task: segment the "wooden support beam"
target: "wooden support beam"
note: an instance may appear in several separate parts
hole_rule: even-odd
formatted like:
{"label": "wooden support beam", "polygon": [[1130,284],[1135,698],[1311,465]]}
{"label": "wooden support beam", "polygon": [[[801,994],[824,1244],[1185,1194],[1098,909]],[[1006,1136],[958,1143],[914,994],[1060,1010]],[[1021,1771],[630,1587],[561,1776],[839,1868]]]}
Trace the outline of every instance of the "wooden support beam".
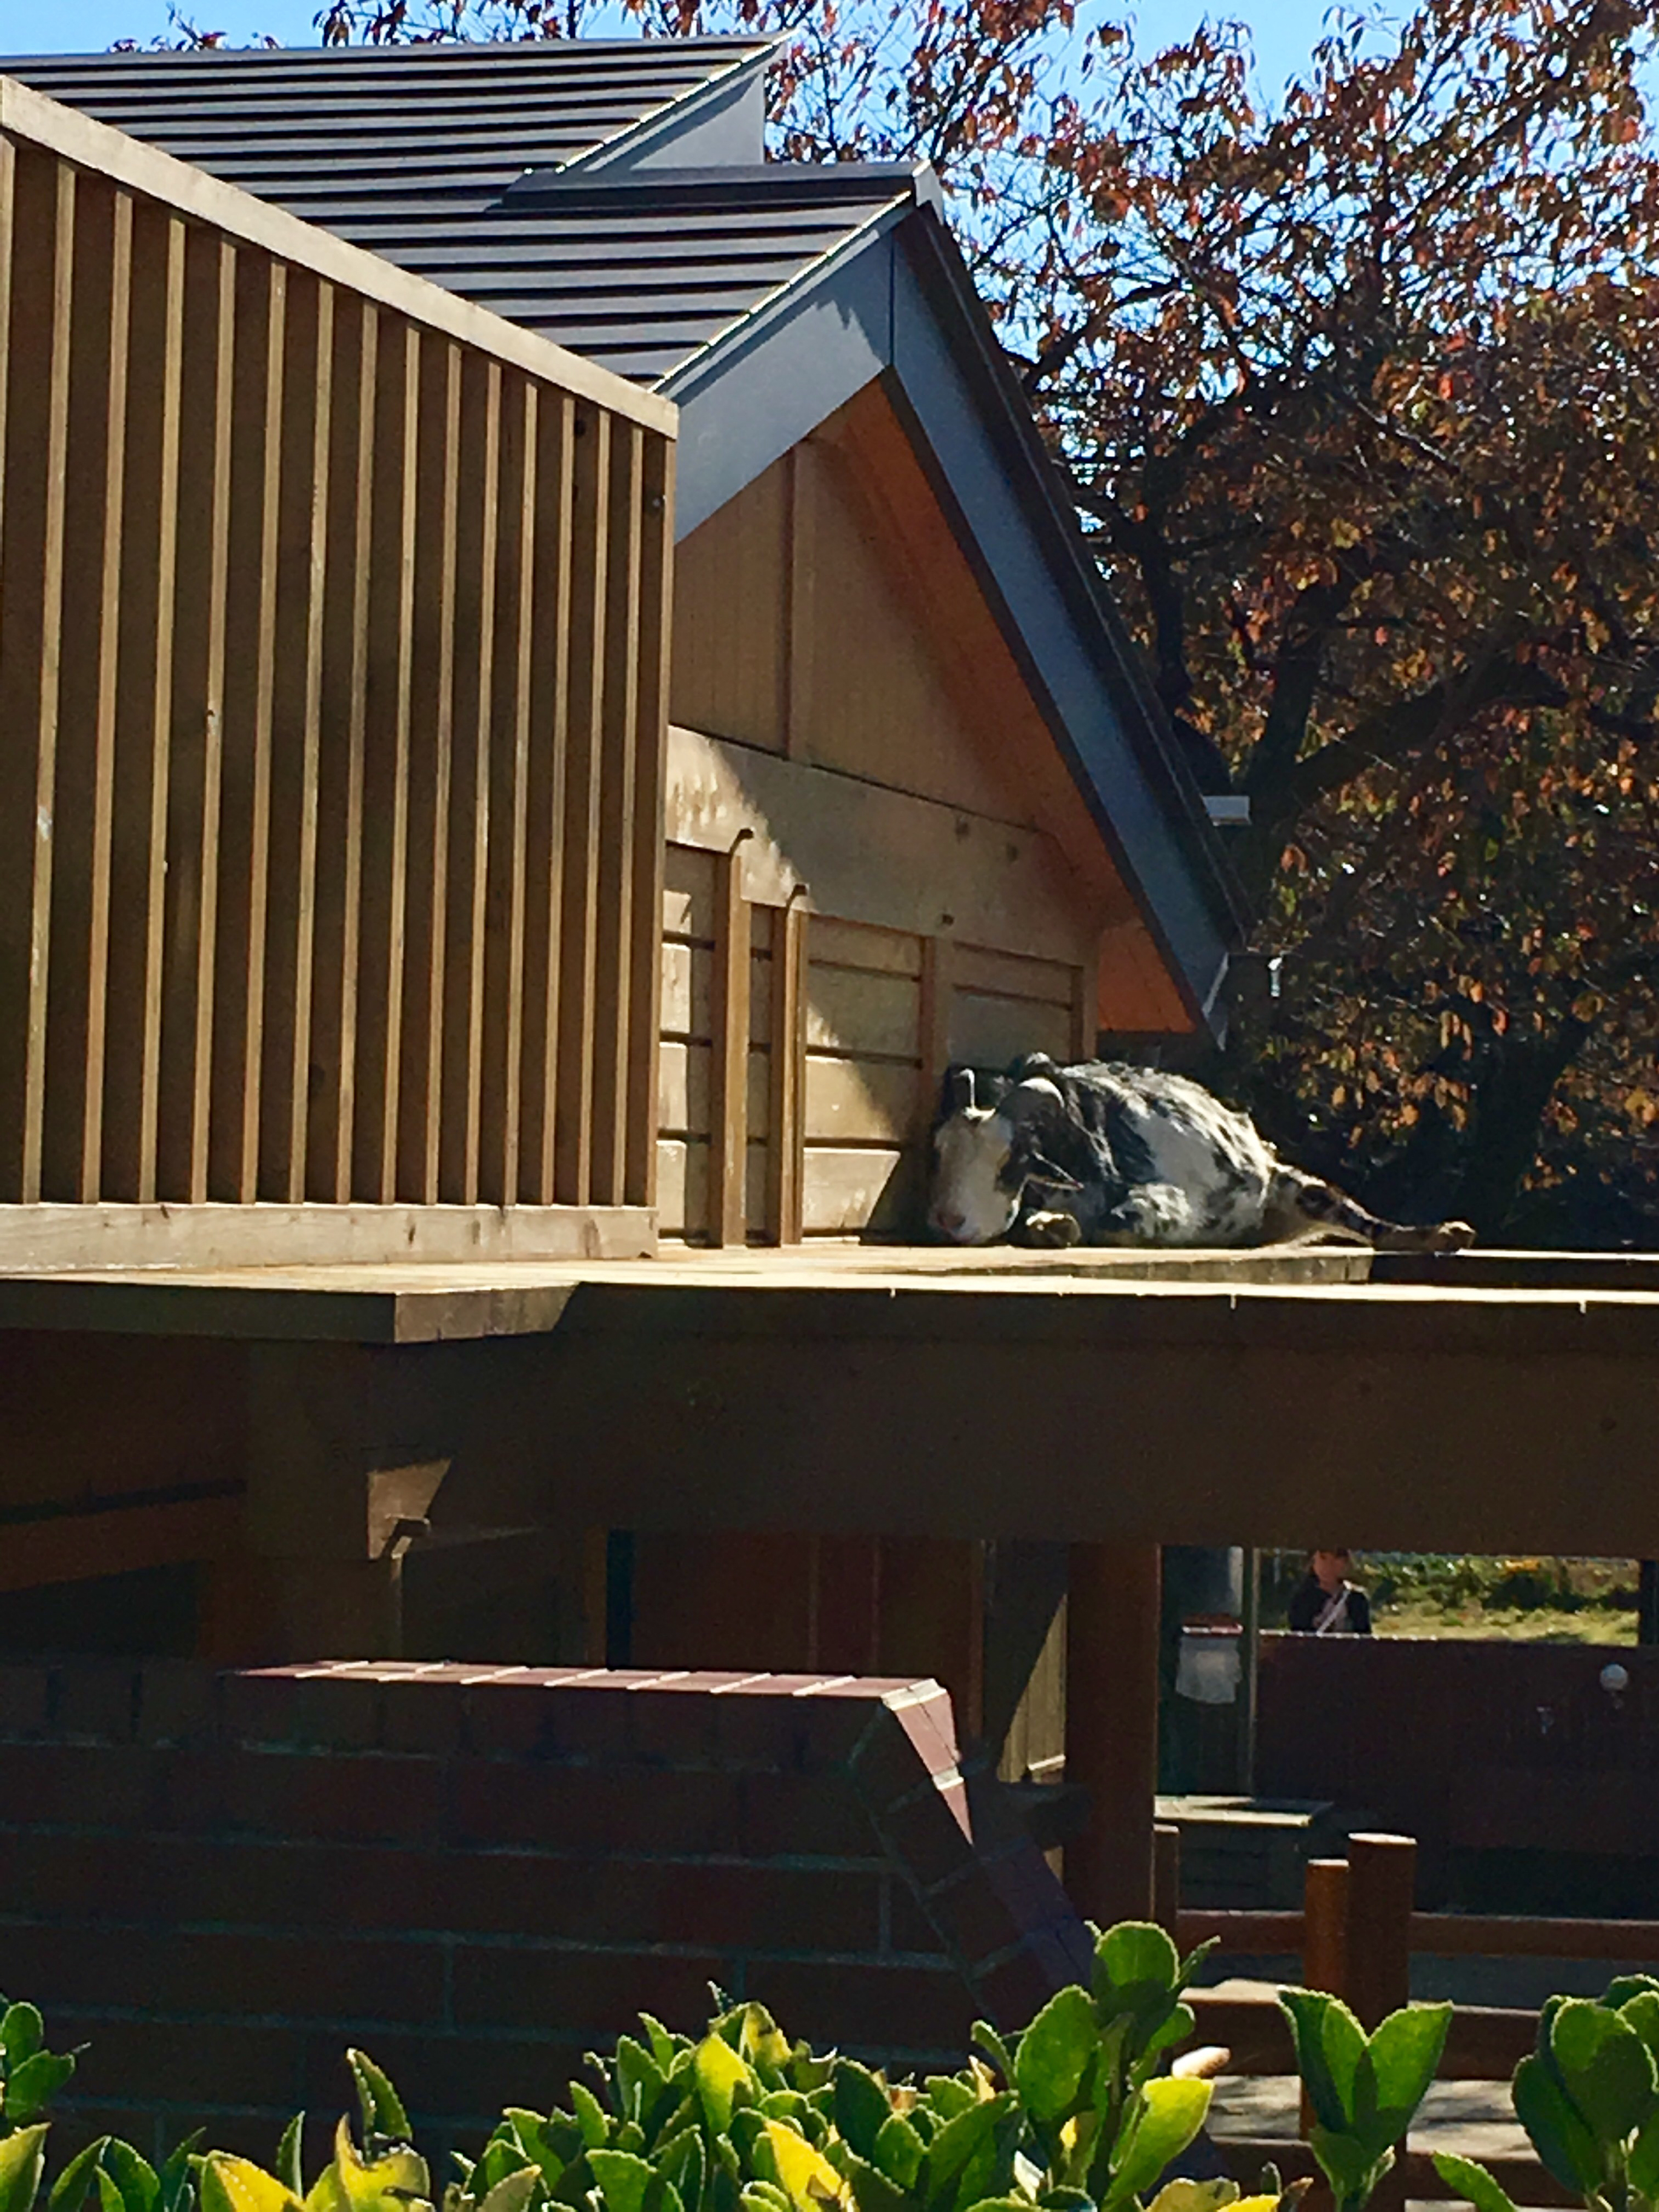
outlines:
{"label": "wooden support beam", "polygon": [[1156,1544],[1097,1543],[1072,1546],[1067,1595],[1066,1781],[1086,1788],[1091,1800],[1088,1826],[1065,1850],[1065,1883],[1079,1913],[1104,1927],[1123,1918],[1150,1918],[1154,1906],[1152,1839],[1157,1774],[1161,1561]]}
{"label": "wooden support beam", "polygon": [[799,1244],[803,1237],[803,1200],[805,1014],[809,916],[803,904],[793,897],[776,916],[773,944],[768,1139],[766,1231],[769,1241],[780,1245]]}
{"label": "wooden support beam", "polygon": [[1181,1881],[1181,1831],[1175,1824],[1157,1823],[1153,1831],[1153,1917],[1179,1946],[1178,1929]]}
{"label": "wooden support beam", "polygon": [[711,1149],[708,1227],[712,1240],[717,1246],[742,1245],[746,1242],[747,1087],[750,1040],[750,911],[743,890],[742,836],[716,863],[711,1071]]}

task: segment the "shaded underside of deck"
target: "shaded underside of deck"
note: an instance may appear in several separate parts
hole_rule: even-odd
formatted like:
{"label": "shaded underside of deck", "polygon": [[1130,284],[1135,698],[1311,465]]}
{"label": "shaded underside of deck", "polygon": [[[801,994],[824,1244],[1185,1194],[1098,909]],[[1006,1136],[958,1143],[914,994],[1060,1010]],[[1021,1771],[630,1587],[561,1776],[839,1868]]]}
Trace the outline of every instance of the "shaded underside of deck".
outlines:
{"label": "shaded underside of deck", "polygon": [[786,1528],[988,1537],[1304,1544],[1325,1531],[1357,1546],[1652,1554],[1659,1533],[1649,1460],[1659,1413],[1659,1260],[1647,1256],[1478,1254],[1428,1260],[1297,1247],[1243,1254],[962,1252],[851,1246],[783,1252],[686,1252],[646,1261],[58,1275],[0,1281],[0,1330],[70,1333],[94,1371],[99,1341],[140,1334],[158,1363],[212,1340],[247,1381],[252,1448],[279,1487],[286,1464],[446,1465],[434,1525]]}

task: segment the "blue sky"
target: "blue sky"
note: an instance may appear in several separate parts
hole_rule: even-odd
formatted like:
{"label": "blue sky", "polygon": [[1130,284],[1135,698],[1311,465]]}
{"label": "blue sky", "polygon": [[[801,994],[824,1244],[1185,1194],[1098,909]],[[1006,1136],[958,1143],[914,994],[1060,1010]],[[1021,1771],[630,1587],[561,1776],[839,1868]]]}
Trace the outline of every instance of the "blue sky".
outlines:
{"label": "blue sky", "polygon": [[[167,27],[167,0],[0,0],[0,52],[39,52],[98,50],[125,36],[145,42]],[[1275,90],[1304,62],[1321,31],[1329,0],[1239,0],[1212,2],[1210,14],[1242,19],[1252,26],[1263,82]],[[222,29],[234,44],[267,31],[283,43],[313,44],[316,36],[313,21],[321,0],[189,0],[185,11],[203,27]],[[1206,11],[1205,0],[1141,0],[1123,9],[1135,21],[1139,45],[1153,48],[1187,36]]]}

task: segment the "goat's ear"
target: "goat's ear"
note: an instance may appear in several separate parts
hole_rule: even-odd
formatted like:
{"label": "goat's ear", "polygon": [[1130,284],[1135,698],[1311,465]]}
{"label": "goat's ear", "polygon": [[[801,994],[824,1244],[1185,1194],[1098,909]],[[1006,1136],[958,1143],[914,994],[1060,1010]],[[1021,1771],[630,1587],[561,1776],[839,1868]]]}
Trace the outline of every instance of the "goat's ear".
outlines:
{"label": "goat's ear", "polygon": [[952,1068],[947,1074],[945,1103],[948,1112],[954,1113],[974,1110],[975,1107],[975,1081],[974,1070],[969,1066]]}
{"label": "goat's ear", "polygon": [[1080,1191],[1084,1186],[1040,1153],[1034,1152],[1029,1155],[1028,1178],[1048,1188],[1063,1191]]}

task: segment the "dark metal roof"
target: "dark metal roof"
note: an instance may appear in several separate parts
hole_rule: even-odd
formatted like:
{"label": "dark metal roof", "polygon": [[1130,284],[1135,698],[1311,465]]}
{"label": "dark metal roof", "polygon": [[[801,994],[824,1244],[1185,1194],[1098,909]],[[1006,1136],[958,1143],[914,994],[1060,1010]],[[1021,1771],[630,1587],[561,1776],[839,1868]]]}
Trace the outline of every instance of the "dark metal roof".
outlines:
{"label": "dark metal roof", "polygon": [[766,39],[707,39],[677,41],[543,41],[518,44],[111,53],[0,58],[0,72],[329,228],[419,211],[468,216],[489,206],[526,169],[588,158],[764,58],[772,47]]}
{"label": "dark metal roof", "polygon": [[884,218],[900,216],[935,189],[920,166],[843,164],[815,168],[755,161],[689,169],[628,166],[618,157],[629,138],[672,111],[681,118],[734,77],[759,69],[771,47],[767,40],[705,40],[684,42],[544,42],[522,46],[127,54],[0,60],[0,70],[240,186],[636,381],[660,384],[754,311]]}

